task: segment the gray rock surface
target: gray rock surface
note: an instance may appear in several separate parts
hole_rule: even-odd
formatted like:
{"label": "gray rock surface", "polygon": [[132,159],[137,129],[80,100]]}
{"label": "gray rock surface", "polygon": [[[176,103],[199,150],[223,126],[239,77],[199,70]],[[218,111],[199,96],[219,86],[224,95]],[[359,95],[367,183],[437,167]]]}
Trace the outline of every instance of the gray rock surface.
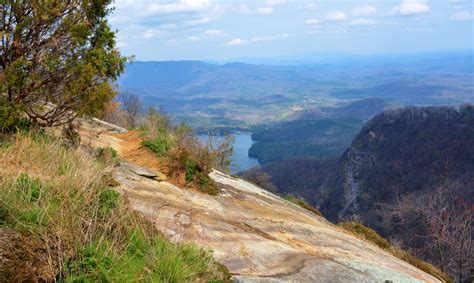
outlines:
{"label": "gray rock surface", "polygon": [[123,164],[112,173],[121,185],[116,189],[130,199],[133,208],[144,215],[154,224],[156,228],[173,240],[193,242],[213,251],[214,257],[228,268],[233,275],[235,282],[424,282],[440,282],[439,280],[407,263],[396,258],[372,244],[359,238],[332,224],[325,219],[305,210],[247,182],[216,171],[211,172],[211,178],[221,187],[221,192],[217,197],[177,187],[170,183],[148,178],[145,169]]}

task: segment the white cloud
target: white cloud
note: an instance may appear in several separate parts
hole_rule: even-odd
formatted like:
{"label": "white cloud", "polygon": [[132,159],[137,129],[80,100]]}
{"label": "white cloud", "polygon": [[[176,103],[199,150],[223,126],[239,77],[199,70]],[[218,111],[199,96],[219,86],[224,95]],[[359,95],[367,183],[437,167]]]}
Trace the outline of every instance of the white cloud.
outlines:
{"label": "white cloud", "polygon": [[143,32],[143,36],[145,39],[149,39],[154,37],[155,35],[155,31],[152,29],[147,29],[147,30]]}
{"label": "white cloud", "polygon": [[287,3],[287,0],[267,0],[265,1],[266,5],[271,6],[273,6]]}
{"label": "white cloud", "polygon": [[473,16],[471,11],[467,10],[461,10],[463,11],[458,11],[454,13],[450,16],[450,19],[456,21],[468,21],[473,20]]}
{"label": "white cloud", "polygon": [[315,25],[320,24],[321,21],[317,19],[313,18],[309,19],[308,18],[305,22],[305,24],[310,25]]}
{"label": "white cloud", "polygon": [[211,18],[209,17],[205,17],[197,19],[194,20],[190,20],[183,22],[184,25],[189,26],[193,26],[202,25],[211,22]]}
{"label": "white cloud", "polygon": [[147,12],[152,13],[168,14],[169,13],[179,13],[195,11],[204,9],[209,8],[212,4],[212,0],[181,0],[175,3],[165,3],[163,4],[159,3],[155,3],[148,6]]}
{"label": "white cloud", "polygon": [[325,19],[328,21],[343,21],[347,20],[347,14],[342,11],[332,11],[330,12],[329,12],[325,15]]}
{"label": "white cloud", "polygon": [[288,38],[293,35],[285,33],[281,34],[278,34],[266,36],[255,36],[248,39],[235,38],[230,41],[225,44],[233,46],[246,44],[264,42],[265,42],[284,39]]}
{"label": "white cloud", "polygon": [[215,37],[224,35],[224,31],[220,30],[213,29],[209,29],[204,32],[205,37],[206,36],[211,37]]}
{"label": "white cloud", "polygon": [[233,39],[228,42],[227,41],[227,45],[235,46],[237,45],[241,45],[245,43],[246,41],[239,38],[235,38]]}
{"label": "white cloud", "polygon": [[265,15],[272,14],[274,12],[274,8],[272,7],[259,7],[261,8],[257,8],[257,13],[260,14]]}
{"label": "white cloud", "polygon": [[373,19],[365,18],[355,18],[357,19],[353,19],[349,24],[351,26],[370,26],[375,24],[377,22]]}
{"label": "white cloud", "polygon": [[352,14],[355,16],[360,17],[366,17],[374,15],[376,13],[376,9],[374,6],[370,5],[363,5],[365,6],[361,6],[357,7],[354,9]]}
{"label": "white cloud", "polygon": [[249,7],[248,5],[244,4],[240,4],[238,5],[232,5],[230,6],[230,10],[240,14],[251,15],[259,14],[262,15],[266,15],[273,14],[275,10],[275,8],[271,6],[255,7]]}
{"label": "white cloud", "polygon": [[394,7],[390,13],[390,15],[397,16],[409,16],[426,13],[430,12],[431,8],[427,5],[425,0],[403,0],[400,4]]}

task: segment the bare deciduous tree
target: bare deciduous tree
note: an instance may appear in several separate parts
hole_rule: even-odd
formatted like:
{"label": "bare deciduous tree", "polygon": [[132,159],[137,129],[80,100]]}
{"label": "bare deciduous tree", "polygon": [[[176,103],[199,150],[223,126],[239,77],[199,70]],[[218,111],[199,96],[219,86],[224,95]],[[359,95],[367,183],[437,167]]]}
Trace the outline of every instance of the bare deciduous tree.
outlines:
{"label": "bare deciduous tree", "polygon": [[461,188],[451,184],[426,193],[422,196],[411,194],[400,197],[393,204],[379,206],[378,213],[398,231],[402,242],[417,255],[421,256],[439,266],[441,270],[447,273],[458,282],[469,282],[473,279],[474,265],[474,247],[473,236],[474,214],[473,207],[462,198]]}
{"label": "bare deciduous tree", "polygon": [[141,114],[142,114],[143,110],[143,104],[139,96],[129,92],[123,92],[119,95],[119,99],[122,105],[123,110],[125,111],[128,127],[133,128],[137,127],[139,123]]}

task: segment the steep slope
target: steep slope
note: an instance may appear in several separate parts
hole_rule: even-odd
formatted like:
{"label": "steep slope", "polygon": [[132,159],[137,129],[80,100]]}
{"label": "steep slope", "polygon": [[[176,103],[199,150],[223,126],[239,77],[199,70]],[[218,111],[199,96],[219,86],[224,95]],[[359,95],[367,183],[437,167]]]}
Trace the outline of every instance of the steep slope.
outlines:
{"label": "steep slope", "polygon": [[[342,209],[336,208],[330,211],[330,215],[337,215],[341,218],[354,213],[363,214],[368,219],[374,217],[374,204],[392,202],[399,195],[415,192],[421,194],[444,185],[448,182],[461,184],[468,188],[474,181],[474,109],[471,105],[458,108],[442,107],[410,108],[385,112],[375,117],[362,129],[349,148],[339,161],[339,169],[344,178],[329,177],[335,188],[343,188],[346,200]],[[464,198],[472,202],[474,198],[473,191],[468,189]],[[327,199],[320,199],[320,204],[330,207],[333,200]],[[356,197],[346,197],[355,193]]]}
{"label": "steep slope", "polygon": [[414,192],[423,193],[449,183],[457,183],[466,188],[465,200],[474,201],[474,192],[468,188],[474,183],[474,108],[471,104],[460,107],[431,107],[409,108],[385,111],[372,119],[364,126],[351,145],[339,159],[323,161],[312,158],[301,158],[288,160],[263,166],[263,170],[272,175],[272,180],[281,192],[303,196],[311,203],[318,206],[330,219],[334,221],[353,214],[364,215],[368,219],[374,217],[374,205],[393,201],[395,197]]}
{"label": "steep slope", "polygon": [[[117,190],[128,198],[133,208],[147,217],[159,231],[176,241],[191,241],[214,251],[214,257],[228,268],[237,282],[259,282],[282,281],[313,282],[372,282],[390,280],[396,282],[438,282],[439,280],[396,258],[370,243],[332,224],[325,219],[309,212],[247,182],[216,171],[212,172],[211,177],[221,189],[221,193],[215,197],[176,186],[165,180],[159,173],[137,165],[146,165],[144,158],[135,159],[137,166],[123,161],[113,172],[113,176],[119,183]],[[82,133],[89,131],[88,143],[103,146],[108,143],[122,154],[129,145],[123,134],[112,134],[94,127]]]}

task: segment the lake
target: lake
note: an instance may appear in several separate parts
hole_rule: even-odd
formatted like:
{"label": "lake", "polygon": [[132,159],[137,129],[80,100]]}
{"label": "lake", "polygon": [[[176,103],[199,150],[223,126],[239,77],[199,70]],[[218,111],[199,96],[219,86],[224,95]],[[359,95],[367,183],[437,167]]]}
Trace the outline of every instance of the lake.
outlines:
{"label": "lake", "polygon": [[[259,165],[257,158],[250,158],[248,155],[248,151],[252,144],[254,143],[251,138],[251,133],[238,133],[234,134],[235,140],[233,146],[234,152],[232,156],[232,160],[231,173],[233,174],[237,173],[241,171],[247,170],[255,166]],[[206,142],[208,138],[207,135],[198,135],[198,138],[202,141]]]}

